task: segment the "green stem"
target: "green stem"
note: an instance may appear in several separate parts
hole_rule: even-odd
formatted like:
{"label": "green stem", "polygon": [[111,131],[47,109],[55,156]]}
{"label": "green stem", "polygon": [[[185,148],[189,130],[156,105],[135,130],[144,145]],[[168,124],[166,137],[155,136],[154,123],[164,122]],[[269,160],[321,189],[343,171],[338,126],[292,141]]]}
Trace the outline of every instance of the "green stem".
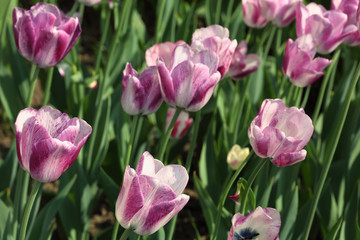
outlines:
{"label": "green stem", "polygon": [[258,174],[262,168],[268,161],[268,160],[269,159],[265,158],[261,160],[251,174],[245,188],[243,198],[242,196],[241,204],[240,213],[245,214],[246,206],[246,204],[247,196],[253,182]]}
{"label": "green stem", "polygon": [[119,226],[120,226],[118,222],[116,221],[113,229],[112,238],[110,239],[115,240],[116,240],[119,228]]}
{"label": "green stem", "polygon": [[[129,161],[131,156],[133,144],[134,144],[134,141],[136,130],[140,116],[141,115],[135,115],[133,118],[131,129],[131,133],[127,150],[126,154],[125,163],[122,170],[124,171],[127,165],[129,165]],[[119,165],[122,166],[122,164]]]}
{"label": "green stem", "polygon": [[175,215],[171,220],[169,224],[169,230],[167,234],[167,239],[173,239],[173,236],[175,229],[178,216],[179,215]]}
{"label": "green stem", "polygon": [[124,233],[123,231],[121,238],[120,236],[120,240],[126,240],[130,234],[131,233],[131,229],[125,229]]}
{"label": "green stem", "polygon": [[252,157],[254,153],[252,150],[251,152],[248,156],[236,171],[232,176],[230,180],[227,183],[220,196],[220,199],[217,208],[217,213],[216,218],[215,227],[212,234],[211,239],[217,239],[217,235],[220,223],[221,215],[223,207],[224,207],[225,201],[227,197],[232,186],[238,177],[240,173],[247,163]]}
{"label": "green stem", "polygon": [[329,68],[323,80],[318,97],[315,108],[312,118],[313,122],[314,127],[315,126],[318,119],[318,114],[319,116],[320,109],[323,103],[324,94],[332,71],[336,70],[335,66],[336,66],[342,49],[338,48],[335,53],[334,56],[333,61],[329,67]]}
{"label": "green stem", "polygon": [[19,239],[22,240],[24,240],[26,235],[26,230],[28,222],[32,207],[36,198],[36,197],[41,185],[41,183],[35,180],[34,180],[30,196],[29,197],[25,210],[21,225],[20,231],[20,235]]}
{"label": "green stem", "polygon": [[162,21],[163,14],[164,16],[164,11],[166,3],[166,0],[162,0],[160,4],[159,13],[158,11],[156,26],[156,35],[155,42],[160,42],[161,38],[163,34],[163,30],[165,27],[162,27],[164,23],[166,27],[166,24],[167,23]]}
{"label": "green stem", "polygon": [[176,111],[166,132],[162,137],[161,142],[161,148],[158,157],[159,160],[162,161],[164,153],[172,131],[174,127],[176,121],[181,111],[181,109],[180,108],[176,108]]}
{"label": "green stem", "polygon": [[71,18],[73,15],[77,10],[80,4],[78,1],[75,1],[75,2],[72,7],[69,14],[68,14]]}
{"label": "green stem", "polygon": [[306,104],[307,104],[311,88],[311,84],[310,86],[308,86],[306,90],[305,95],[301,104],[301,108],[305,108]]}
{"label": "green stem", "polygon": [[185,167],[188,173],[189,173],[192,161],[194,151],[197,139],[199,128],[201,117],[201,110],[200,110],[196,112],[194,128],[193,136],[189,152],[187,156],[187,158],[186,162]]}
{"label": "green stem", "polygon": [[349,108],[351,101],[351,97],[355,88],[357,83],[360,76],[360,64],[358,64],[357,69],[346,92],[346,95],[343,106],[340,113],[338,114],[339,118],[335,128],[333,134],[330,139],[325,152],[329,154],[324,154],[324,165],[320,176],[319,181],[316,186],[315,192],[308,216],[305,222],[304,234],[302,239],[308,239],[314,217],[320,197],[323,187],[335,153],[337,146],[346,118]]}
{"label": "green stem", "polygon": [[98,50],[95,67],[95,72],[97,73],[99,69],[101,61],[102,55],[102,50],[106,40],[110,24],[111,11],[112,10],[107,8],[106,18],[105,21],[104,30],[102,33],[101,39],[100,42],[98,49]]}
{"label": "green stem", "polygon": [[30,76],[30,89],[27,100],[27,104],[26,107],[31,107],[32,98],[33,96],[36,84],[36,79],[37,79],[40,68],[33,64],[31,69]]}
{"label": "green stem", "polygon": [[231,21],[232,14],[233,8],[234,10],[233,3],[234,5],[234,0],[229,0],[227,11],[226,15],[227,15],[225,22],[224,27],[229,28],[230,21]]}
{"label": "green stem", "polygon": [[50,92],[52,83],[54,67],[52,67],[48,69],[48,73],[47,78],[45,90],[43,102],[43,106],[47,105],[49,102],[50,96]]}

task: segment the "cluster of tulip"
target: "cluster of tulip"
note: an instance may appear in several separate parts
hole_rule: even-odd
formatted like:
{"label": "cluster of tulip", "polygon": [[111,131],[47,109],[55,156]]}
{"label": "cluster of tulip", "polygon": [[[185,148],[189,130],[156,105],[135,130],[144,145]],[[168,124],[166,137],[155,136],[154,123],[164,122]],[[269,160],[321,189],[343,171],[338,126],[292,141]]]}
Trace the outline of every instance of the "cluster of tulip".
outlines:
{"label": "cluster of tulip", "polygon": [[[255,54],[247,54],[247,41],[230,40],[229,30],[219,25],[212,25],[205,28],[198,29],[193,33],[190,45],[183,41],[158,43],[147,49],[145,53],[146,68],[139,73],[128,62],[123,71],[121,101],[122,108],[128,115],[147,115],[156,112],[164,101],[170,106],[167,114],[165,131],[169,131],[172,138],[182,138],[194,122],[188,112],[198,112],[207,104],[219,82],[228,77],[235,80],[241,79],[257,70],[260,63],[260,57]],[[275,1],[266,0],[242,0],[244,22],[251,27],[262,28],[270,21],[280,28],[286,26],[296,19],[296,27],[297,39],[287,41],[282,68],[284,75],[288,76],[294,85],[304,87],[311,84],[323,75],[323,70],[333,61],[323,58],[314,58],[316,53],[327,54],[333,51],[342,43],[354,46],[360,44],[360,35],[358,29],[360,18],[359,2],[355,0],[343,1],[332,1],[332,10],[326,10],[323,6],[313,3],[304,6],[301,0]],[[174,217],[186,205],[190,197],[182,193],[186,187],[189,177],[189,170],[180,165],[165,165],[161,162],[162,152],[158,161],[147,150],[141,157],[135,170],[126,165],[121,189],[116,202],[115,215],[121,226],[142,235],[149,235],[158,230]],[[50,182],[59,178],[63,172],[73,164],[92,131],[91,126],[83,120],[70,117],[47,105],[37,110],[29,107],[18,114],[15,124],[18,160],[22,168],[30,173],[31,177],[40,182]],[[249,142],[254,152],[261,158],[270,158],[272,163],[279,167],[289,166],[305,159],[307,153],[304,149],[313,134],[314,128],[311,119],[302,108],[292,107],[288,108],[281,99],[265,99],[248,129]],[[80,36],[81,28],[78,18],[65,16],[54,4],[39,3],[27,10],[15,8],[13,12],[13,26],[15,42],[20,54],[39,67],[44,68],[55,66],[67,55]],[[276,209],[258,207],[246,216],[240,213],[234,214],[228,239],[276,239],[279,234],[281,222],[279,213]],[[233,169],[238,169],[249,153],[237,148],[229,153],[228,162]],[[79,1],[91,6],[100,1]]]}

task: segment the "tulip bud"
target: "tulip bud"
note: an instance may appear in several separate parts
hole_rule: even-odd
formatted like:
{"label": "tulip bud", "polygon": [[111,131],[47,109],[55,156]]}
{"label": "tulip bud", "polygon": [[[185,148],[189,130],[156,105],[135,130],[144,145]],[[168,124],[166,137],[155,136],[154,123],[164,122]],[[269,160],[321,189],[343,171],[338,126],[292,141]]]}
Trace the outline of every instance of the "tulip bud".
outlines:
{"label": "tulip bud", "polygon": [[157,70],[155,66],[149,67],[144,70],[140,75],[133,69],[130,63],[127,63],[126,67],[123,73],[121,104],[125,112],[131,115],[144,114],[149,114],[155,112],[160,106],[163,100],[161,96]]}
{"label": "tulip bud", "polygon": [[232,169],[234,170],[238,169],[249,154],[249,148],[242,148],[238,145],[236,143],[231,149],[228,154],[227,157],[227,162]]}
{"label": "tulip bud", "polygon": [[[176,121],[173,129],[171,134],[171,138],[175,138],[178,139],[183,137],[191,126],[193,121],[193,120],[187,112],[183,111],[181,111]],[[174,108],[169,108],[168,111],[166,121],[166,130],[167,130],[171,122],[176,111],[176,109]]]}
{"label": "tulip bud", "polygon": [[51,67],[55,65],[64,58],[71,49],[77,40],[81,32],[80,24],[78,18],[70,18],[64,15],[55,5],[44,3],[38,3],[30,8],[28,11],[20,8],[14,8],[13,13],[13,28],[16,46],[20,54],[40,67]]}
{"label": "tulip bud", "polygon": [[172,55],[171,67],[168,69],[164,61],[158,58],[157,66],[160,79],[160,87],[163,98],[171,106],[184,108],[187,111],[198,111],[207,103],[212,95],[216,85],[219,81],[221,76],[217,70],[218,66],[218,58],[215,53],[209,50],[198,51],[191,48],[187,44],[183,44],[176,47]]}
{"label": "tulip bud", "polygon": [[61,112],[49,106],[45,106],[38,110],[31,108],[27,108],[19,112],[15,123],[17,151],[18,159],[21,166],[24,170],[30,173],[31,177],[40,182],[51,182],[59,178],[64,171],[71,166],[78,156],[79,152],[86,141],[92,130],[91,126],[83,120],[76,118],[70,119],[68,115]]}

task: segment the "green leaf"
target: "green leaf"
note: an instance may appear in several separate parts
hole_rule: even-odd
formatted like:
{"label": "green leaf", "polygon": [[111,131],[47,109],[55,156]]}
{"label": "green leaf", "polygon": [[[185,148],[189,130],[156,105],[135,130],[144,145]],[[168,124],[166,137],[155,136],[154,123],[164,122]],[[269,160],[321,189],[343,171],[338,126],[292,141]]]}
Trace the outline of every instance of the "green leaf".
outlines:
{"label": "green leaf", "polygon": [[5,190],[3,189],[8,188],[12,189],[16,176],[17,173],[18,161],[16,149],[16,144],[17,143],[13,142],[6,157],[4,161],[0,161],[0,191]]}
{"label": "green leaf", "polygon": [[74,175],[73,177],[61,191],[49,202],[46,205],[40,212],[36,218],[34,223],[29,231],[30,232],[29,239],[47,239],[48,231],[49,226],[51,225],[51,221],[52,221],[56,214],[60,209],[59,206],[61,206],[64,202],[69,192],[73,186],[76,180],[77,176],[78,175]]}

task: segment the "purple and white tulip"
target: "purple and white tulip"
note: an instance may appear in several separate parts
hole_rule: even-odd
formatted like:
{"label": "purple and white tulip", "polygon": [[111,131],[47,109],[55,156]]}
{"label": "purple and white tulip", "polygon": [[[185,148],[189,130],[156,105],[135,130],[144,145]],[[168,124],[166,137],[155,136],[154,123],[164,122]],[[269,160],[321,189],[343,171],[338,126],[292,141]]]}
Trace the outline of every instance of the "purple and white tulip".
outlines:
{"label": "purple and white tulip", "polygon": [[251,123],[248,132],[250,143],[255,153],[262,158],[271,158],[272,163],[280,167],[289,166],[305,159],[307,152],[303,149],[310,139],[313,133],[313,127],[311,118],[306,114],[302,108],[293,107],[287,108],[281,99],[265,99],[262,104],[258,114]]}
{"label": "purple and white tulip", "polygon": [[148,67],[139,75],[135,69],[134,70],[129,62],[127,64],[123,72],[122,89],[121,103],[123,108],[125,112],[131,115],[144,114],[150,114],[158,110],[163,100],[161,95],[158,77],[157,68],[154,66]]}
{"label": "purple and white tulip", "polygon": [[193,33],[191,47],[199,51],[204,50],[210,50],[216,53],[219,59],[218,70],[223,78],[224,74],[225,75],[229,68],[232,57],[234,52],[237,45],[237,40],[229,40],[229,30],[219,25],[212,25],[205,28],[198,29]]}
{"label": "purple and white tulip", "polygon": [[258,28],[263,28],[268,22],[268,21],[262,14],[260,2],[262,0],[243,0],[242,3],[242,8],[244,21],[248,26]]}
{"label": "purple and white tulip", "polygon": [[189,196],[182,193],[187,184],[189,176],[185,168],[180,165],[169,165],[164,167],[162,162],[153,158],[150,153],[144,152],[140,159],[136,171],[127,165],[124,175],[123,184],[117,199],[115,214],[120,225],[126,229],[130,228],[139,235],[148,235],[154,233],[163,226],[183,208],[189,200]]}
{"label": "purple and white tulip", "polygon": [[[181,111],[176,121],[173,129],[170,136],[172,138],[178,139],[183,137],[191,126],[193,122],[193,120],[187,112],[183,111]],[[169,108],[167,113],[166,122],[166,130],[167,130],[171,122],[176,111],[176,109],[174,108]]]}
{"label": "purple and white tulip", "polygon": [[21,166],[25,171],[29,172],[32,178],[40,182],[50,182],[59,178],[63,172],[69,168],[76,159],[82,147],[91,133],[92,127],[83,120],[76,118],[70,119],[68,115],[57,110],[49,106],[45,106],[38,110],[31,108],[27,108],[19,112],[15,123],[17,151],[18,159]]}
{"label": "purple and white tulip", "polygon": [[279,27],[283,27],[288,25],[295,19],[296,13],[296,6],[303,0],[280,0],[282,1],[276,0],[260,0],[261,11],[263,16],[269,21],[272,21],[275,25]]}
{"label": "purple and white tulip", "polygon": [[243,78],[250,74],[258,69],[258,65],[259,66],[261,61],[259,56],[255,54],[250,54],[246,55],[247,51],[247,44],[245,40],[244,40],[239,43],[239,44],[235,50],[235,52],[233,55],[231,63],[228,71],[228,75],[233,79],[238,80]]}
{"label": "purple and white tulip", "polygon": [[31,61],[39,67],[51,67],[55,65],[64,58],[71,49],[77,40],[81,32],[80,24],[78,19],[65,16],[55,5],[44,3],[38,3],[32,7],[27,11],[21,8],[14,8],[13,13],[13,27],[15,42],[19,52],[22,56]]}
{"label": "purple and white tulip", "polygon": [[240,213],[235,214],[232,219],[232,226],[229,233],[228,240],[252,239],[263,240],[273,240],[278,239],[278,237],[281,225],[281,220],[279,212],[275,209],[271,208],[264,208],[258,207],[246,217]]}
{"label": "purple and white tulip", "polygon": [[218,57],[213,51],[207,50],[198,51],[191,48],[187,44],[183,44],[176,47],[173,53],[170,69],[168,69],[164,61],[158,58],[157,66],[160,78],[160,87],[163,98],[171,106],[183,108],[188,111],[198,111],[206,104],[212,95],[216,85],[220,81],[221,75],[217,70],[218,68]]}
{"label": "purple and white tulip", "polygon": [[304,87],[310,85],[323,75],[325,73],[321,72],[333,61],[327,59],[318,57],[314,59],[316,52],[316,47],[313,38],[309,33],[300,37],[294,42],[293,40],[289,39],[286,46],[284,59],[282,67],[283,73],[289,77],[291,82],[295,85],[299,87]]}
{"label": "purple and white tulip", "polygon": [[93,6],[101,2],[101,0],[78,0],[78,2],[85,4],[87,6]]}
{"label": "purple and white tulip", "polygon": [[345,38],[351,34],[351,32],[345,32],[344,29],[348,20],[348,16],[344,13],[338,10],[327,10],[321,5],[315,3],[311,3],[306,6],[299,4],[296,11],[296,31],[298,37],[302,36],[306,34],[311,34],[315,43],[318,52],[323,54],[327,54],[335,50],[337,46],[339,46]]}
{"label": "purple and white tulip", "polygon": [[164,61],[166,65],[169,69],[171,64],[172,54],[173,52],[176,47],[177,46],[181,44],[185,44],[185,42],[181,40],[178,41],[174,43],[170,42],[167,42],[156,44],[146,50],[145,55],[147,66],[156,66],[158,58],[161,58],[163,62]]}
{"label": "purple and white tulip", "polygon": [[358,18],[357,20],[357,14],[359,6],[359,0],[332,0],[331,9],[340,11],[347,15],[348,18],[343,31],[344,31],[345,34],[351,33],[346,37],[344,38],[343,42],[351,46],[356,46],[360,44],[360,35],[359,31],[358,26],[360,23]]}

